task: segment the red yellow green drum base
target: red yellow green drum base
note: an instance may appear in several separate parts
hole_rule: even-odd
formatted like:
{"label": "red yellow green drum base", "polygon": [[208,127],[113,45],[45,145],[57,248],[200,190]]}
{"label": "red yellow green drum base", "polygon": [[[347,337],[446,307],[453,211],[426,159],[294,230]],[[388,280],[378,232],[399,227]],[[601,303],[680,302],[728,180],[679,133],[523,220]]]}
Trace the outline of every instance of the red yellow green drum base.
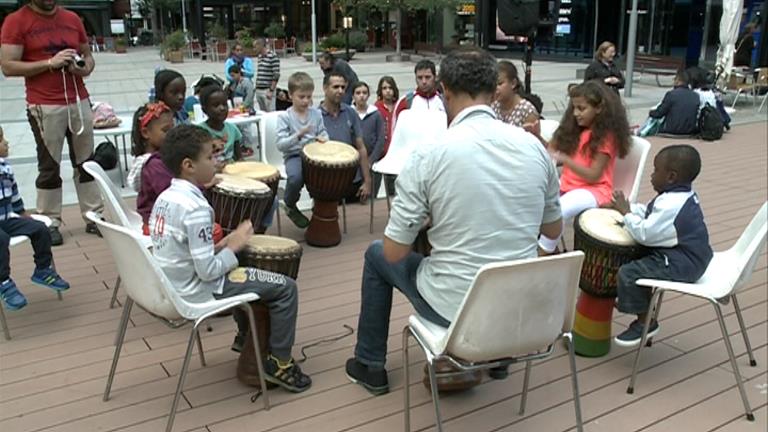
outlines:
{"label": "red yellow green drum base", "polygon": [[577,302],[573,333],[575,354],[587,357],[600,357],[609,353],[611,345],[611,324],[615,298],[603,298],[594,296],[586,292],[582,291]]}

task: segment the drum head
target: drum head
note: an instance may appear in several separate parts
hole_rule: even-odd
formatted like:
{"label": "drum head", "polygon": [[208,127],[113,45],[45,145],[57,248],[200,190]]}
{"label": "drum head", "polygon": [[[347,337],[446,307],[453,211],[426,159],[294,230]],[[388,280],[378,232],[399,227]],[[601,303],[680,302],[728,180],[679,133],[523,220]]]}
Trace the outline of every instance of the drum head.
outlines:
{"label": "drum head", "polygon": [[229,164],[224,167],[223,172],[226,174],[239,176],[257,180],[266,179],[277,176],[278,172],[277,168],[261,162],[251,161],[245,161],[241,162],[237,162]]}
{"label": "drum head", "polygon": [[301,246],[294,240],[286,238],[267,235],[252,235],[247,244],[246,249],[249,253],[253,253],[261,255],[288,254],[293,254],[301,252]]}
{"label": "drum head", "polygon": [[607,244],[622,246],[634,246],[637,244],[630,234],[624,227],[624,218],[619,212],[613,209],[596,208],[586,210],[579,215],[577,222],[582,231],[590,237]]}
{"label": "drum head", "polygon": [[350,145],[336,141],[329,141],[322,143],[318,142],[307,144],[302,150],[307,159],[318,164],[330,166],[346,166],[356,164],[359,158],[359,154],[357,150]]}
{"label": "drum head", "polygon": [[214,186],[214,190],[235,195],[259,195],[267,193],[271,193],[271,191],[267,185],[260,181],[255,180],[243,177],[226,174],[219,174],[218,176],[221,180],[218,184]]}

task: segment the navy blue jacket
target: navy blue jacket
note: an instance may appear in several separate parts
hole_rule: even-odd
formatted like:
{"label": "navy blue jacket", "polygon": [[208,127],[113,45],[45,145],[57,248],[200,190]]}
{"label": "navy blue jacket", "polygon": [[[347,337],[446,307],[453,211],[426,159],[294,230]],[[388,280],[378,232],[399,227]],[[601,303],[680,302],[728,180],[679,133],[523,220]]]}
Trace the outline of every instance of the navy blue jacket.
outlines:
{"label": "navy blue jacket", "polygon": [[665,259],[675,281],[694,282],[702,276],[712,258],[713,254],[709,241],[708,232],[697,195],[692,189],[691,183],[672,185],[649,202],[647,206],[640,204],[632,204],[631,212],[624,216],[625,226],[635,240],[639,243],[653,249],[652,253],[661,254]]}
{"label": "navy blue jacket", "polygon": [[649,116],[653,118],[664,118],[660,133],[680,135],[692,135],[698,133],[698,116],[700,100],[698,94],[686,86],[678,86],[666,93],[661,103],[654,109],[649,112]]}

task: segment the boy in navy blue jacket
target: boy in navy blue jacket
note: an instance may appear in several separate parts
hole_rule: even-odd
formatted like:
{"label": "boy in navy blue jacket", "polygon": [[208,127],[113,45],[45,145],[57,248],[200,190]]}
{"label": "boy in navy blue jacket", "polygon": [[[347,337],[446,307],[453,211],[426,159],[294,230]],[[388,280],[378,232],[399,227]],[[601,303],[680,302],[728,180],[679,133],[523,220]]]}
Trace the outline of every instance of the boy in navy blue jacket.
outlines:
{"label": "boy in navy blue jacket", "polygon": [[[648,278],[691,283],[699,279],[704,273],[713,255],[697,194],[692,190],[692,183],[701,170],[701,159],[696,149],[689,145],[674,145],[663,148],[656,156],[651,180],[654,190],[659,194],[647,205],[629,204],[621,192],[615,192],[613,206],[624,215],[625,227],[636,241],[650,249],[650,253],[645,257],[623,265],[618,272],[618,296],[617,307],[621,312],[637,314],[638,319],[631,323],[629,328],[615,338],[616,345],[628,347],[639,345],[652,294],[650,289],[636,285],[638,279]],[[658,322],[654,321],[650,323],[648,338],[659,332]]]}
{"label": "boy in navy blue jacket", "polygon": [[34,252],[35,269],[31,278],[33,282],[57,291],[62,291],[67,289],[71,286],[57,274],[52,267],[51,237],[45,224],[25,216],[23,202],[11,168],[5,159],[8,155],[8,143],[5,139],[2,128],[0,128],[0,295],[6,308],[10,310],[17,310],[26,306],[27,300],[10,277],[10,253],[9,248],[11,236],[26,236],[30,238]]}

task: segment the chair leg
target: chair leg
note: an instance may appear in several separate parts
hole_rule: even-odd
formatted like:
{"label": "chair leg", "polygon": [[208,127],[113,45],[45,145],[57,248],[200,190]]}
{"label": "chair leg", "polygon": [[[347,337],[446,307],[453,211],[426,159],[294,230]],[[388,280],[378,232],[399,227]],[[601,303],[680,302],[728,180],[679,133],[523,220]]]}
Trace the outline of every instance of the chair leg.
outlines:
{"label": "chair leg", "polygon": [[745,409],[746,417],[749,421],[754,421],[754,417],[743,385],[743,381],[740,373],[738,367],[723,316],[719,306],[716,302],[712,302],[715,309],[720,327],[729,357],[729,358],[737,384],[742,401]]}
{"label": "chair leg", "polygon": [[172,404],[166,428],[166,432],[171,432],[172,430],[178,404],[183,386],[190,363],[194,340],[198,331],[197,323],[194,324],[190,334],[185,355],[180,373],[178,384]]}
{"label": "chair leg", "polygon": [[59,291],[56,292],[58,300],[61,301],[63,300],[63,297],[61,292]]}
{"label": "chair leg", "polygon": [[[265,372],[261,355],[257,352],[255,356],[257,361],[257,366],[259,374],[260,386],[262,390],[262,396],[264,403],[264,408],[266,412],[270,409],[270,405],[265,378]],[[252,336],[254,349],[258,350],[259,345],[258,335],[255,318],[253,311],[249,304],[244,304],[240,307],[247,313],[249,321],[250,332]]]}
{"label": "chair leg", "polygon": [[281,222],[280,215],[280,205],[278,204],[276,212],[276,219],[278,232],[278,236],[282,236]]}
{"label": "chair leg", "polygon": [[583,432],[583,425],[581,413],[580,399],[580,395],[578,386],[577,371],[575,356],[575,349],[572,337],[570,333],[565,336],[568,342],[569,355],[569,359],[571,371],[572,386],[574,401],[574,406],[578,432]]}
{"label": "chair leg", "polygon": [[657,288],[652,296],[648,312],[645,319],[643,331],[641,337],[640,345],[638,347],[633,366],[632,373],[627,391],[628,394],[633,394],[639,363],[641,351],[647,341],[647,335],[651,320],[653,316],[653,312],[651,309],[657,302],[663,291],[663,290]]}
{"label": "chair leg", "polygon": [[428,360],[427,362],[430,381],[430,386],[435,413],[437,431],[442,432],[442,423],[440,414],[439,403],[439,394],[437,386],[437,382],[435,368],[434,364]]}
{"label": "chair leg", "polygon": [[342,207],[343,227],[343,233],[347,235],[347,227],[346,208],[346,200],[342,198]]}
{"label": "chair leg", "polygon": [[[652,320],[654,320],[658,321],[659,313],[660,315],[660,310],[664,293],[665,292],[661,291],[655,304],[652,313]],[[653,343],[653,338],[651,338],[647,340],[645,345],[648,347],[651,347]]]}
{"label": "chair leg", "polygon": [[404,384],[403,386],[404,394],[404,432],[410,432],[410,396],[409,379],[410,381],[409,372],[409,352],[408,345],[410,333],[410,327],[406,326],[403,331],[402,341],[403,351]]}
{"label": "chair leg", "polygon": [[103,401],[108,401],[120,353],[123,344],[127,326],[133,304],[133,300],[128,296],[124,305],[122,316],[118,327],[116,340],[115,341],[115,352],[111,366],[105,390],[103,397]]}
{"label": "chair leg", "polygon": [[204,353],[203,347],[200,335],[200,331],[196,332],[196,341],[200,358],[201,365],[202,367],[206,367],[207,366],[205,358]]}
{"label": "chair leg", "polygon": [[11,338],[10,332],[8,326],[5,315],[4,310],[4,308],[2,304],[0,304],[0,324],[2,324],[3,328],[4,335],[6,340],[10,340]]}
{"label": "chair leg", "polygon": [[373,234],[373,230],[374,210],[374,205],[375,197],[372,193],[369,198],[370,202],[370,211],[369,230],[369,234]]}
{"label": "chair leg", "polygon": [[520,402],[519,415],[524,415],[527,399],[527,394],[529,385],[529,381],[531,369],[531,361],[526,361],[524,375],[523,388]]}
{"label": "chair leg", "polygon": [[118,290],[121,284],[121,278],[118,274],[115,284],[109,306],[110,309],[114,308],[114,304],[116,303]]}
{"label": "chair leg", "polygon": [[754,357],[751,345],[749,341],[741,310],[735,295],[731,295],[731,299],[733,303],[740,329],[745,345],[748,354],[749,360],[749,364],[753,367],[757,365],[757,363]]}

